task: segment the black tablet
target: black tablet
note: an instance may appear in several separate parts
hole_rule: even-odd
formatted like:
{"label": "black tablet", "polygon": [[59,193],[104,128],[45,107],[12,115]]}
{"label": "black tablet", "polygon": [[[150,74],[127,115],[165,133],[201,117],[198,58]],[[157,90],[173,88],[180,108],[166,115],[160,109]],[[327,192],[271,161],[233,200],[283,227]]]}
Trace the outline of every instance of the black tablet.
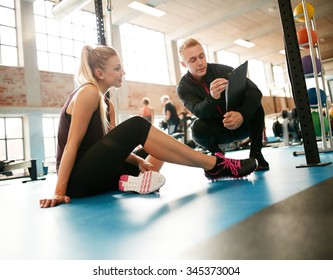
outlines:
{"label": "black tablet", "polygon": [[246,86],[247,73],[248,65],[248,61],[247,61],[242,64],[233,70],[229,75],[228,84],[226,88],[225,94],[226,100],[226,111],[230,111],[234,110],[241,104],[244,97]]}

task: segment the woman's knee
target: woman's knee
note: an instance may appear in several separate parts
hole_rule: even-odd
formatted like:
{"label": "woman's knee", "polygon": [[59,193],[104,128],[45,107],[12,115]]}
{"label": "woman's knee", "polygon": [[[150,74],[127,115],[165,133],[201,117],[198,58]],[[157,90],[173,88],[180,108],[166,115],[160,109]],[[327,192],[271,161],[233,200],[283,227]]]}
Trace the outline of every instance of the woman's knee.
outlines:
{"label": "woman's knee", "polygon": [[123,123],[128,125],[129,126],[133,128],[136,127],[148,127],[152,124],[151,123],[147,121],[147,120],[140,116],[134,116],[124,121]]}

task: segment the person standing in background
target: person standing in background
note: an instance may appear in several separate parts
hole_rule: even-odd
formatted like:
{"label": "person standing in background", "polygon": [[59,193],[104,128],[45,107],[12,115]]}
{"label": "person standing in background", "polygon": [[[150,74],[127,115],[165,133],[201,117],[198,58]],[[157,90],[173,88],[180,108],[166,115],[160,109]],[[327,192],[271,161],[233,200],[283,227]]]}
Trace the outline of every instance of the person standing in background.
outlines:
{"label": "person standing in background", "polygon": [[139,115],[141,116],[153,124],[154,124],[154,108],[148,104],[150,104],[150,102],[149,98],[146,97],[142,99],[142,107],[141,107]]}
{"label": "person standing in background", "polygon": [[176,108],[170,99],[171,98],[167,95],[163,95],[160,100],[163,106],[164,114],[165,116],[163,122],[166,123],[167,123],[168,133],[170,135],[171,135],[177,132],[180,121]]}

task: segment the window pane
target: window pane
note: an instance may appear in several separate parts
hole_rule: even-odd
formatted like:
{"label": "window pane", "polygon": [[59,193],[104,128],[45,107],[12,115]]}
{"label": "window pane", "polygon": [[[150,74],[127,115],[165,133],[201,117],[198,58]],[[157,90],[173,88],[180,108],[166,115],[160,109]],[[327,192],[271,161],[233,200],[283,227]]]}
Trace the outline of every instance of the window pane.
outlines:
{"label": "window pane", "polygon": [[[95,15],[92,13],[80,10],[73,13],[60,20],[54,18],[51,11],[54,5],[54,1],[41,0],[37,0],[34,2],[37,48],[38,51],[46,51],[44,52],[37,52],[37,56],[41,55],[43,57],[38,57],[38,64],[39,69],[72,73],[67,71],[75,71],[76,60],[80,57],[83,44],[96,44],[96,26]],[[45,59],[45,55],[47,55],[47,59]]]}
{"label": "window pane", "polygon": [[69,39],[61,38],[61,53],[64,54],[73,56],[74,55],[73,52],[73,41]]}
{"label": "window pane", "polygon": [[46,19],[47,27],[47,33],[50,35],[59,36],[60,34],[59,22],[57,20],[48,18]]}
{"label": "window pane", "polygon": [[38,67],[41,70],[48,70],[49,68],[48,58],[48,54],[45,52],[38,51],[37,53]]}
{"label": "window pane", "polygon": [[0,6],[4,6],[7,7],[12,8],[16,7],[14,5],[14,0],[0,0]]}
{"label": "window pane", "polygon": [[0,118],[0,159],[5,160],[10,160],[23,159],[24,155],[23,136],[22,128],[23,124],[22,118]]}
{"label": "window pane", "polygon": [[16,45],[17,47],[16,23],[16,19],[14,7],[14,0],[6,1],[0,0],[0,59],[0,64],[11,66],[17,66],[18,64],[17,50]]}
{"label": "window pane", "polygon": [[5,129],[4,122],[4,118],[0,118],[0,139],[4,139],[5,137]]}
{"label": "window pane", "polygon": [[46,33],[46,18],[41,16],[36,15],[35,18],[35,31],[41,33]]}
{"label": "window pane", "polygon": [[1,64],[7,65],[10,66],[16,66],[18,65],[17,48],[15,47],[3,46],[2,44],[0,54],[1,52]]}
{"label": "window pane", "polygon": [[14,27],[16,26],[15,19],[15,13],[13,9],[6,8],[2,7],[0,7],[0,25],[5,25],[7,26]]}
{"label": "window pane", "polygon": [[[168,84],[170,83],[169,79],[168,64],[167,60],[164,36],[162,33],[137,26],[129,24],[122,24],[120,27],[121,42],[122,46],[123,62],[126,75],[126,79],[143,82],[162,84]],[[156,63],[157,60],[160,63]]]}
{"label": "window pane", "polygon": [[59,117],[54,117],[56,118],[50,117],[46,117],[44,118],[43,119],[43,130],[44,142],[45,154],[45,158],[55,158],[56,153],[57,135],[58,125],[59,121]]}
{"label": "window pane", "polygon": [[23,139],[15,139],[11,140],[7,140],[7,145],[8,151],[7,149],[8,155],[8,159],[11,160],[15,160],[24,159],[23,146]]}
{"label": "window pane", "polygon": [[37,50],[42,51],[47,51],[48,47],[47,49],[47,36],[45,34],[37,33],[36,34],[36,46]]}
{"label": "window pane", "polygon": [[14,28],[2,26],[0,26],[0,34],[1,44],[3,44],[13,46],[17,46],[16,31],[16,29]]}
{"label": "window pane", "polygon": [[54,118],[54,122],[55,136],[57,136],[59,122],[60,118]]}
{"label": "window pane", "polygon": [[68,56],[62,56],[63,70],[64,72],[69,73],[74,73],[76,68],[75,69],[75,64],[74,57]]}
{"label": "window pane", "polygon": [[77,11],[73,13],[71,17],[72,19],[72,23],[79,25],[83,25],[83,20],[82,13],[78,11]]}
{"label": "window pane", "polygon": [[97,38],[96,31],[94,30],[85,30],[84,33],[84,40],[86,43],[87,44],[93,45],[96,44],[97,40]]}
{"label": "window pane", "polygon": [[34,5],[34,14],[36,15],[40,15],[45,16],[45,13],[44,0],[35,0]]}
{"label": "window pane", "polygon": [[219,63],[224,64],[230,66],[234,68],[238,67],[240,64],[239,55],[231,52],[227,52],[227,51],[222,50],[217,52],[217,58]]}
{"label": "window pane", "polygon": [[269,90],[267,86],[266,76],[265,73],[264,64],[263,62],[259,60],[251,59],[250,61],[249,59],[248,69],[248,73],[249,77],[258,87],[262,92],[264,96],[268,96],[270,95]]}
{"label": "window pane", "polygon": [[22,119],[20,118],[7,118],[5,119],[6,123],[6,137],[9,138],[21,138],[23,137],[22,130]]}
{"label": "window pane", "polygon": [[285,86],[285,82],[283,68],[279,66],[273,66],[273,70],[274,80],[276,86],[282,88]]}
{"label": "window pane", "polygon": [[61,55],[59,54],[51,54],[50,52],[49,57],[49,62],[50,68],[54,71],[56,71],[61,72],[62,70],[62,64]]}
{"label": "window pane", "polygon": [[96,18],[94,14],[85,12],[82,12],[83,24],[88,28],[95,29],[96,25]]}
{"label": "window pane", "polygon": [[60,53],[60,38],[58,37],[53,36],[49,36],[47,37],[48,41],[47,39],[48,43],[48,46],[49,52],[56,53]]}
{"label": "window pane", "polygon": [[56,149],[55,145],[54,138],[44,138],[44,145],[45,153],[45,157],[49,158],[50,157],[55,157],[55,153]]}
{"label": "window pane", "polygon": [[5,142],[4,140],[0,140],[0,160],[6,160],[6,152],[5,154],[6,149]]}
{"label": "window pane", "polygon": [[84,41],[84,30],[83,26],[75,25],[73,25],[73,39],[80,41]]}
{"label": "window pane", "polygon": [[69,22],[61,21],[60,24],[60,29],[61,37],[66,38],[72,39],[71,38],[73,37],[72,30],[72,26]]}
{"label": "window pane", "polygon": [[45,16],[49,18],[53,18],[52,11],[53,5],[54,7],[54,2],[48,1],[46,1],[44,0],[45,10]]}
{"label": "window pane", "polygon": [[80,59],[78,58],[74,58],[74,71],[78,71],[77,70],[79,67],[80,63]]}
{"label": "window pane", "polygon": [[43,124],[43,136],[46,137],[53,137],[54,135],[54,130],[53,119],[51,118],[43,118],[42,122]]}
{"label": "window pane", "polygon": [[84,45],[84,42],[74,41],[74,56],[77,58],[79,58],[81,54],[82,49]]}

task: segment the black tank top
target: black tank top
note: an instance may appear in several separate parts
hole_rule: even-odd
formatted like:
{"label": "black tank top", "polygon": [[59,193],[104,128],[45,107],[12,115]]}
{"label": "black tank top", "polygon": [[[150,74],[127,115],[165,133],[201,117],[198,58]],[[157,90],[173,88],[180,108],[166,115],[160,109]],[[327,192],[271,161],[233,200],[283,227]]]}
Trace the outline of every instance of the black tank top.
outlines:
{"label": "black tank top", "polygon": [[[100,116],[100,104],[97,108],[93,114],[90,121],[85,135],[79,147],[77,154],[76,160],[78,160],[90,147],[104,136],[102,125],[102,122]],[[58,138],[57,151],[56,162],[57,171],[61,161],[65,146],[67,142],[69,130],[71,122],[71,115],[65,112],[75,94],[80,87],[71,94],[65,103],[60,114],[60,117],[58,129]]]}

